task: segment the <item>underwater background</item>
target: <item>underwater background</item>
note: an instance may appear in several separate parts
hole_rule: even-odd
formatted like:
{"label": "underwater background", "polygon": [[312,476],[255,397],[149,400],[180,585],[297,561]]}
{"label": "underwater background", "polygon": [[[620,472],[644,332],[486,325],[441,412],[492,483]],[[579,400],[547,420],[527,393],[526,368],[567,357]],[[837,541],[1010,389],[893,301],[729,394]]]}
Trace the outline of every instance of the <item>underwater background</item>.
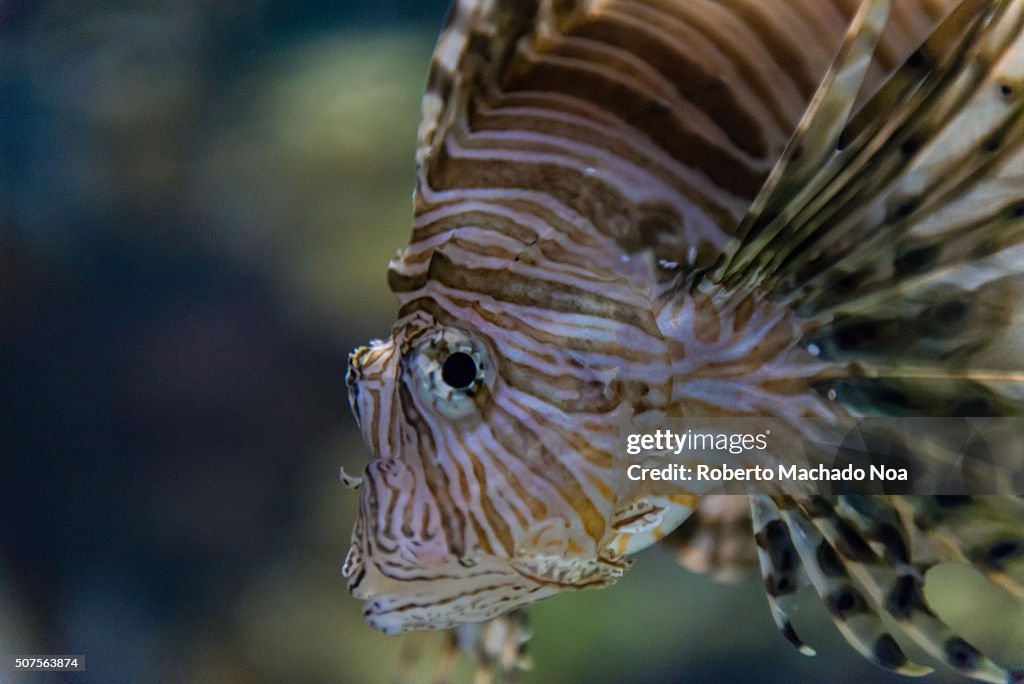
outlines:
{"label": "underwater background", "polygon": [[[419,100],[432,47],[447,4],[444,0],[117,2],[0,1],[0,654],[84,654],[87,670],[73,675],[29,675],[24,681],[201,681],[384,682],[393,677],[402,642],[371,631],[339,574],[359,498],[338,482],[338,466],[360,473],[367,457],[348,407],[343,377],[348,350],[374,337],[386,337],[396,308],[385,281],[386,262],[408,237]],[[728,587],[678,568],[669,553],[654,547],[614,589],[563,595],[531,607],[533,682],[903,681],[874,668],[847,646],[811,594],[796,618],[797,629],[820,655],[802,657],[774,630],[759,579]],[[980,591],[981,579],[941,567],[929,595],[967,636],[990,641],[1024,620],[1022,611],[1007,615],[998,593]],[[437,635],[418,635],[405,644],[428,660],[439,644]],[[928,682],[961,681],[941,671]]]}

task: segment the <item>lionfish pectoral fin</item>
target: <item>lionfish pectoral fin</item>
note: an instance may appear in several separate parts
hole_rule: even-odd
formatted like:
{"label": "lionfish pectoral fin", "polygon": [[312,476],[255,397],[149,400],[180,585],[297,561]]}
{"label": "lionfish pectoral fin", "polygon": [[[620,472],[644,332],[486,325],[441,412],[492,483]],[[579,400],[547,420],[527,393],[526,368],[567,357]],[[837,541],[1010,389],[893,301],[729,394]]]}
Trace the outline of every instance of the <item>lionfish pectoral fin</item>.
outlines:
{"label": "lionfish pectoral fin", "polygon": [[1013,596],[1024,600],[1024,497],[1018,496],[961,496],[909,497],[901,500],[899,505],[905,508],[904,516],[916,520],[922,544],[927,544],[942,559],[966,562]]}
{"label": "lionfish pectoral fin", "polygon": [[[804,341],[835,369],[827,382],[838,402],[860,414],[995,416],[1024,414],[1024,349],[1017,342],[1024,326],[1024,95],[1024,3],[966,0],[948,15],[894,75],[848,121],[841,118],[856,96],[849,78],[826,79],[789,148],[742,225],[739,239],[709,282],[733,290],[758,289],[774,302],[789,306],[803,323]],[[868,49],[853,31],[846,45]],[[841,58],[832,69],[838,73],[844,65]],[[841,53],[852,60],[852,48]]]}
{"label": "lionfish pectoral fin", "polygon": [[933,672],[931,668],[910,661],[883,622],[881,616],[886,610],[878,605],[878,599],[859,583],[848,567],[855,561],[846,554],[862,550],[858,545],[855,551],[844,546],[839,548],[822,534],[814,517],[820,509],[815,507],[815,513],[809,514],[796,502],[786,501],[787,506],[780,509],[780,514],[809,577],[810,582],[826,607],[834,623],[847,641],[866,658],[880,667],[909,676],[920,676]]}
{"label": "lionfish pectoral fin", "polygon": [[[908,674],[923,674],[924,668],[909,663],[881,621],[883,616],[932,657],[974,679],[991,682],[1016,682],[1021,673],[1001,667],[950,627],[930,606],[924,592],[925,572],[938,563],[967,557],[947,545],[974,547],[968,540],[980,534],[979,526],[1008,531],[1021,529],[1020,500],[1013,497],[985,497],[988,501],[975,507],[965,503],[957,513],[951,513],[934,497],[841,496],[835,499],[823,497],[779,499],[779,509],[810,578],[838,627],[852,645],[878,664]],[[972,521],[971,530],[952,523],[957,515]],[[992,522],[1001,519],[1006,523],[1001,527]]]}
{"label": "lionfish pectoral fin", "polygon": [[801,640],[791,622],[790,613],[796,602],[798,591],[806,582],[806,576],[801,566],[795,549],[778,510],[767,496],[750,496],[751,516],[761,571],[764,581],[765,593],[774,622],[784,637],[804,655],[813,656],[817,652]]}
{"label": "lionfish pectoral fin", "polygon": [[715,279],[725,281],[749,266],[785,225],[785,220],[765,220],[787,212],[796,191],[814,176],[834,152],[851,112],[889,15],[892,0],[865,0],[854,17],[838,55],[819,86],[788,145],[749,209],[747,215],[736,232],[741,245]]}
{"label": "lionfish pectoral fin", "polygon": [[[958,142],[942,136],[952,118],[968,109],[968,99],[985,76],[995,77],[998,66],[1020,29],[1012,24],[1020,7],[969,0],[960,4],[857,113],[850,117],[868,61],[877,42],[878,21],[884,22],[884,3],[866,3],[851,26],[842,50],[818,90],[786,150],[750,208],[737,233],[739,239],[713,279],[732,286],[755,281],[782,295],[791,295],[816,276],[848,270],[843,260],[852,251],[864,252],[861,244],[870,234],[890,236],[906,226],[912,206],[880,214],[876,210],[910,174],[930,145],[935,151]],[[950,153],[935,169],[949,171],[961,160]],[[949,200],[919,181],[918,190]],[[984,121],[984,125],[998,128],[998,122]]]}

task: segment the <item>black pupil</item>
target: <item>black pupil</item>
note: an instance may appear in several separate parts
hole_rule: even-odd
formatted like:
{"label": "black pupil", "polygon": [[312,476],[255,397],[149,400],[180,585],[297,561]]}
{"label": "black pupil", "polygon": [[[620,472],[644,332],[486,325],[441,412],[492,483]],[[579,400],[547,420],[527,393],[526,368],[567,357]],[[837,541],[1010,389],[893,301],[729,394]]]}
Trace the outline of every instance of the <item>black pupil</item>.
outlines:
{"label": "black pupil", "polygon": [[477,377],[477,369],[475,361],[469,354],[462,352],[454,352],[444,362],[442,368],[442,378],[446,384],[456,389],[465,389],[471,386]]}

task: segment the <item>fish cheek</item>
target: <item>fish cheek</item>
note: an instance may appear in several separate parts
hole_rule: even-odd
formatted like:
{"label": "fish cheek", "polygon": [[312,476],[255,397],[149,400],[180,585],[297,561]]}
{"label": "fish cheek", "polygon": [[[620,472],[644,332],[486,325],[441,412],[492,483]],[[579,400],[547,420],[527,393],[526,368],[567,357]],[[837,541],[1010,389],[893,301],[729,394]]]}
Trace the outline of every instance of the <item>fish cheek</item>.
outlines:
{"label": "fish cheek", "polygon": [[362,527],[367,537],[362,545],[367,554],[384,574],[398,581],[419,575],[419,571],[439,567],[451,562],[454,558],[436,511],[424,497],[422,476],[413,468],[397,459],[379,459],[370,463],[366,471],[361,509]]}

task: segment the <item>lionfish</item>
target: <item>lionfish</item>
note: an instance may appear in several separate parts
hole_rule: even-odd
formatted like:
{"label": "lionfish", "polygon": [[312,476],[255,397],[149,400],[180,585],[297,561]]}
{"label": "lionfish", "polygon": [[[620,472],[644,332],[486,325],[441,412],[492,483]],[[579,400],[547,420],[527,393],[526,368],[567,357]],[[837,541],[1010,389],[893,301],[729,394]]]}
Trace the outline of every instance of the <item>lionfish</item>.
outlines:
{"label": "lionfish", "polygon": [[[748,562],[762,570],[771,615],[787,640],[809,654],[788,618],[798,589],[810,585],[851,647],[879,666],[909,676],[931,671],[906,656],[893,631],[964,675],[989,682],[1024,681],[1024,672],[997,663],[954,631],[929,605],[923,590],[925,572],[941,562],[966,562],[1019,598],[1024,596],[1024,498],[1013,496],[807,495],[654,495],[626,477],[618,429],[622,421],[661,416],[773,416],[800,430],[807,420],[859,416],[1024,416],[1024,72],[1024,0],[456,0],[435,48],[419,132],[412,238],[390,264],[387,281],[402,305],[390,338],[353,351],[346,373],[350,404],[372,455],[362,478],[342,478],[360,489],[360,510],[343,573],[371,625],[385,632],[450,629],[484,660],[508,672],[517,668],[520,608],[564,590],[612,585],[629,566],[629,555],[662,540],[677,544],[685,566],[721,575]],[[749,555],[731,545],[741,530]]]}

